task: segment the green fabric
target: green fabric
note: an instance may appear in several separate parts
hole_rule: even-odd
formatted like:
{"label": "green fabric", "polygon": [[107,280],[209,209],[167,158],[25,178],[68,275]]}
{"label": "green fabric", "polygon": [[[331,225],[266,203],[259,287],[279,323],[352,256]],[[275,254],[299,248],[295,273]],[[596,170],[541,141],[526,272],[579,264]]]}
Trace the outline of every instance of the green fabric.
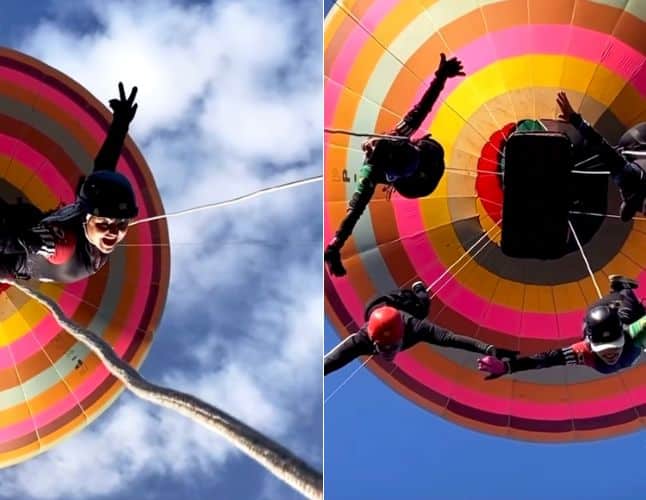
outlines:
{"label": "green fabric", "polygon": [[644,316],[628,326],[628,330],[629,334],[634,341],[639,344],[643,347],[646,347],[646,316]]}
{"label": "green fabric", "polygon": [[516,129],[517,132],[536,132],[545,131],[546,129],[540,121],[527,119],[519,122]]}
{"label": "green fabric", "polygon": [[362,194],[366,184],[362,182],[364,178],[366,178],[371,175],[373,167],[372,165],[366,163],[362,165],[359,171],[359,178],[357,186],[355,190],[356,193]]}

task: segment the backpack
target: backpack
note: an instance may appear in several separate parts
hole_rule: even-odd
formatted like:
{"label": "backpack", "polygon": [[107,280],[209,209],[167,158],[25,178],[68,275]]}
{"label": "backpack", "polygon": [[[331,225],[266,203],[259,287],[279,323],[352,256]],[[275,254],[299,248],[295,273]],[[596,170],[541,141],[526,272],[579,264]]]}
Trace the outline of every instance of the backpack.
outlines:
{"label": "backpack", "polygon": [[428,297],[422,298],[409,289],[401,289],[378,297],[372,301],[366,306],[364,314],[365,321],[368,321],[372,310],[380,306],[390,306],[407,313],[418,319],[423,320],[428,316],[430,308],[430,300]]}

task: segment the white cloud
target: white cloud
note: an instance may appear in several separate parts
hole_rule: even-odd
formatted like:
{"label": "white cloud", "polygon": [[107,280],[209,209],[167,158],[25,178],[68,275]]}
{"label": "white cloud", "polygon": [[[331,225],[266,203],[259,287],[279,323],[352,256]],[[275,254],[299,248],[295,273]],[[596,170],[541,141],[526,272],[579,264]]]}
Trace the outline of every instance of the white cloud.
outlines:
{"label": "white cloud", "polygon": [[[217,467],[238,451],[207,430],[166,409],[159,409],[125,394],[110,412],[88,428],[35,459],[3,472],[3,498],[13,498],[26,495],[36,498],[84,498],[121,493],[132,488],[135,483],[153,476],[174,477],[181,482],[183,474],[199,471],[215,479]],[[320,451],[317,438],[309,442],[293,435],[290,431],[302,416],[304,408],[320,406],[321,378],[321,297],[314,286],[308,296],[295,297],[301,290],[295,282],[306,276],[305,288],[312,287],[314,273],[302,273],[305,269],[294,268],[285,284],[295,292],[288,298],[298,300],[298,307],[286,307],[289,316],[284,317],[260,314],[248,327],[280,335],[279,342],[272,343],[273,351],[267,352],[252,339],[243,338],[223,343],[225,350],[223,354],[229,361],[222,370],[210,370],[213,344],[196,346],[198,364],[188,371],[174,368],[160,380],[163,385],[190,392],[298,451]],[[222,339],[222,332],[209,332],[207,339]],[[276,491],[263,482],[259,491]]]}
{"label": "white cloud", "polygon": [[8,471],[3,472],[3,498],[29,497],[40,498],[86,498],[117,493],[137,479],[145,479],[145,475],[180,474],[194,468],[206,471],[215,464],[222,463],[230,452],[224,441],[199,426],[187,425],[185,419],[167,412],[160,412],[154,408],[129,396],[124,396],[107,419],[100,419],[87,429],[47,453]]}
{"label": "white cloud", "polygon": [[[218,201],[281,182],[321,174],[320,160],[308,165],[308,160],[321,155],[321,13],[316,2],[229,0],[190,6],[157,0],[105,2],[87,0],[74,8],[87,9],[103,28],[100,32],[80,34],[65,23],[65,15],[35,27],[21,49],[72,76],[105,103],[115,95],[117,81],[139,86],[139,108],[131,132],[154,172],[167,211]],[[320,226],[321,185],[309,185],[210,213],[203,213],[169,221],[172,243],[172,275],[167,308],[158,341],[179,349],[167,355],[173,364],[154,370],[164,384],[192,392],[302,453],[321,453],[322,436],[300,436],[293,431],[305,416],[321,411],[322,291]],[[186,471],[208,471],[215,482],[214,469],[238,453],[216,436],[176,415],[125,396],[96,423],[46,454],[3,472],[3,497],[74,498],[123,494],[145,477],[174,477],[178,482]],[[259,495],[269,487],[258,484]]]}

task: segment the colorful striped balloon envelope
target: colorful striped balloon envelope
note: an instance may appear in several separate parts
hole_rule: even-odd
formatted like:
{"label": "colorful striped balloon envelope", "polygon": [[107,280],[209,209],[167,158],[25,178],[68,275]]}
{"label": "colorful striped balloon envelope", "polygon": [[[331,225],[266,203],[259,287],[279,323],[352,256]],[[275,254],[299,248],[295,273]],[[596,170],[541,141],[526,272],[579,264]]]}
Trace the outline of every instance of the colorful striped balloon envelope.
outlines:
{"label": "colorful striped balloon envelope", "polygon": [[[503,255],[499,245],[501,151],[510,132],[528,120],[555,119],[558,113],[555,100],[558,90],[566,91],[574,107],[612,143],[628,128],[646,120],[645,2],[608,0],[440,0],[341,0],[330,9],[325,23],[325,127],[360,132],[387,132],[418,101],[432,78],[442,52],[462,60],[467,76],[450,79],[418,134],[429,133],[444,146],[447,170],[437,190],[426,198],[410,200],[395,194],[389,201],[379,188],[342,253],[348,273],[344,278],[325,277],[326,315],[341,338],[351,334],[363,323],[363,305],[376,295],[423,278],[436,292],[429,319],[458,333],[530,354],[562,347],[581,339],[581,324],[587,305],[597,299],[597,292],[580,253],[576,249],[556,260],[518,259]],[[561,367],[523,372],[488,382],[476,368],[476,355],[423,344],[397,355],[396,367],[371,360],[368,366],[392,388],[415,403],[451,421],[484,432],[525,440],[558,441],[598,439],[639,429],[646,418],[646,366],[642,363],[612,376],[603,376],[583,366]],[[638,279],[646,295],[646,222],[637,220],[627,224],[605,216],[586,240],[583,248],[601,292],[608,292],[608,275],[621,273]],[[325,144],[325,236],[329,241],[344,215],[362,161],[361,138],[326,133]],[[617,215],[619,202],[616,187],[608,182],[608,213]]]}
{"label": "colorful striped balloon envelope", "polygon": [[[103,366],[98,358],[61,329],[44,307],[10,287],[3,286],[0,296],[0,463],[5,466],[30,458],[90,423],[116,399],[123,387]],[[0,198],[13,203],[20,197],[43,210],[50,210],[74,200],[76,187],[80,177],[92,171],[94,158],[104,140],[111,118],[110,111],[76,82],[41,62],[11,50],[1,49],[0,54]],[[100,335],[111,344],[120,357],[136,367],[140,366],[149,349],[165,303],[169,277],[168,231],[164,220],[132,227],[124,242],[112,255],[108,264],[93,277],[73,284],[31,283],[57,301],[70,318]],[[117,169],[129,178],[135,190],[140,217],[163,214],[163,207],[151,173],[144,159],[132,140],[127,137]]]}

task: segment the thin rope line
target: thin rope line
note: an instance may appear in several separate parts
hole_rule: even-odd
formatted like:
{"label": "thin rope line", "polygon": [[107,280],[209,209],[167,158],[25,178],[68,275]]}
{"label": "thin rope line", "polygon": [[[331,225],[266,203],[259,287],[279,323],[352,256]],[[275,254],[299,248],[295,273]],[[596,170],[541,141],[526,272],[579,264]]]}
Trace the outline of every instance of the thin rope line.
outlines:
{"label": "thin rope line", "polygon": [[[473,254],[467,261],[463,263],[461,267],[454,273],[436,290],[433,293],[430,297],[431,300],[436,297],[443,288],[453,279],[469,264],[493,241],[490,238],[486,243]],[[503,230],[499,228],[499,230],[494,237],[496,237]]]}
{"label": "thin rope line", "polygon": [[143,223],[171,217],[183,215],[211,208],[217,208],[234,204],[244,201],[266,194],[323,180],[323,176],[320,175],[295,181],[293,181],[261,189],[250,193],[226,200],[187,209],[176,212],[159,215],[141,219],[131,222],[128,227],[131,227]]}
{"label": "thin rope line", "polygon": [[399,136],[386,134],[355,132],[349,130],[343,129],[338,129],[324,128],[325,133],[335,134],[346,135],[358,137],[368,137],[383,138],[401,140],[407,140],[411,138],[405,136]]}
{"label": "thin rope line", "polygon": [[599,171],[579,170],[571,170],[571,173],[577,174],[590,175],[610,175],[610,171]]}
{"label": "thin rope line", "polygon": [[432,283],[427,287],[426,291],[430,292],[433,287],[442,279],[466,256],[485,238],[486,238],[493,229],[499,226],[499,224],[502,219],[500,220],[486,232],[481,236],[478,239],[472,246],[468,249],[450,266]]}
{"label": "thin rope line", "polygon": [[362,369],[375,355],[370,355],[366,360],[347,377],[324,401],[324,404],[326,404],[344,385],[352,379],[356,373]]}
{"label": "thin rope line", "polygon": [[[589,212],[575,211],[569,211],[570,214],[583,215],[612,218],[619,219],[620,215]],[[646,217],[633,217],[633,219],[631,220],[646,221]]]}
{"label": "thin rope line", "polygon": [[600,156],[599,154],[595,154],[595,155],[589,157],[583,160],[576,163],[574,165],[576,169],[576,167],[580,167],[590,162],[599,158]]}
{"label": "thin rope line", "polygon": [[218,408],[192,395],[154,384],[143,378],[136,369],[120,358],[109,343],[99,335],[77,324],[68,317],[56,301],[43,292],[8,278],[1,278],[0,282],[11,285],[47,308],[55,321],[78,341],[82,343],[98,357],[108,371],[138,397],[163,407],[169,408],[218,433],[272,473],[300,492],[303,496],[314,499],[321,499],[323,482],[322,475],[286,448]]}
{"label": "thin rope line", "polygon": [[492,175],[503,176],[502,172],[482,170],[476,169],[477,170],[464,169],[453,167],[447,167],[446,170],[449,171],[458,173],[479,174],[487,175],[488,174]]}
{"label": "thin rope line", "polygon": [[578,246],[581,254],[591,278],[598,294],[599,298],[602,298],[602,294],[593,273],[586,255],[580,242],[572,223],[568,219],[568,224]]}
{"label": "thin rope line", "polygon": [[[407,69],[410,73],[422,83],[426,80],[419,75],[385,44],[375,36],[374,32],[362,23],[358,17],[345,6],[337,1],[336,5],[344,11],[349,18],[350,18],[388,54],[394,58],[402,67]],[[450,110],[479,136],[483,141],[488,142],[488,138],[479,130],[465,117],[460,113],[445,99],[440,99],[438,96],[438,101]],[[434,30],[442,40],[449,53],[453,53],[445,39],[440,29]],[[484,106],[493,122],[498,124],[498,128],[502,128],[486,104]],[[435,26],[434,22],[425,10],[425,12],[431,24]],[[503,153],[493,144],[494,149],[500,154]],[[344,88],[348,88],[345,85],[341,84]]]}

